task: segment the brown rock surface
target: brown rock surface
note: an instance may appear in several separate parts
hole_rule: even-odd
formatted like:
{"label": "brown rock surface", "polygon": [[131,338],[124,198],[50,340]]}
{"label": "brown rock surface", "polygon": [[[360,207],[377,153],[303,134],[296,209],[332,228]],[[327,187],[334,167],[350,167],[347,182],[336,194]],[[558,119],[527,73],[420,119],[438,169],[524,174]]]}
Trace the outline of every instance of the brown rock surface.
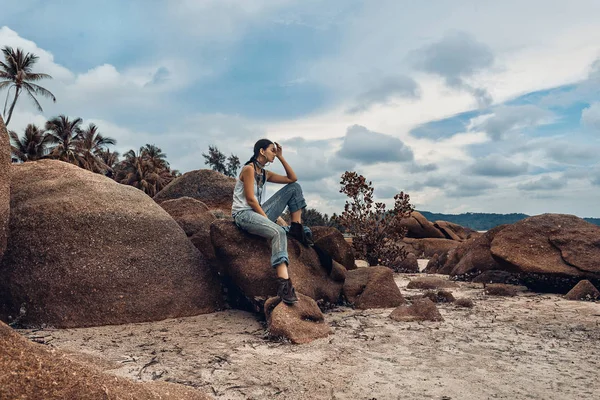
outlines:
{"label": "brown rock surface", "polygon": [[507,271],[520,273],[528,286],[537,290],[566,292],[579,280],[583,278],[589,279],[593,283],[600,282],[600,227],[587,222],[575,216],[562,214],[543,214],[522,220],[506,227],[495,236],[491,244],[491,253],[503,266]]}
{"label": "brown rock surface", "polygon": [[326,252],[336,261],[348,270],[356,269],[353,251],[351,246],[344,238],[341,232],[335,228],[317,226],[311,228],[315,245],[318,246]]}
{"label": "brown rock surface", "polygon": [[485,271],[504,269],[492,256],[490,248],[492,241],[496,235],[509,225],[500,225],[488,231],[483,235],[470,239],[463,243],[455,250],[454,254],[449,254],[448,259],[444,265],[444,270],[448,270],[451,276],[457,276],[466,275],[473,276]]}
{"label": "brown rock surface", "polygon": [[571,300],[595,300],[600,299],[600,291],[588,280],[582,280],[570,290],[565,296],[566,299]]}
{"label": "brown rock surface", "polygon": [[459,241],[466,240],[469,236],[469,231],[462,226],[451,222],[445,221],[435,221],[434,225],[438,230],[444,234],[445,238],[453,240],[457,240]]}
{"label": "brown rock surface", "polygon": [[188,387],[164,382],[136,383],[128,379],[106,374],[91,366],[70,359],[68,354],[29,341],[0,321],[0,383],[0,399],[42,399],[46,400],[81,399],[117,400],[154,399],[158,400],[179,399],[202,400],[211,398],[198,391]]}
{"label": "brown rock surface", "polygon": [[1,260],[7,244],[9,218],[10,214],[10,186],[11,156],[9,136],[2,117],[0,115],[0,260]]}
{"label": "brown rock surface", "polygon": [[407,289],[433,289],[448,288],[457,287],[456,283],[440,277],[432,276],[422,276],[424,277],[419,277],[412,280],[407,284]]}
{"label": "brown rock surface", "polygon": [[474,303],[472,299],[468,298],[459,298],[455,300],[454,305],[465,308],[472,308],[474,307]]}
{"label": "brown rock surface", "polygon": [[292,343],[299,344],[308,343],[316,339],[326,337],[332,333],[332,329],[324,322],[324,317],[317,304],[312,298],[298,293],[298,302],[293,305],[287,305],[280,301],[279,297],[272,297],[265,302],[264,308],[267,321],[269,334],[275,337],[283,337],[289,339]]}
{"label": "brown rock surface", "polygon": [[415,273],[419,272],[419,268],[418,261],[417,257],[412,253],[408,253],[407,256],[393,269],[397,272],[411,273]]}
{"label": "brown rock surface", "polygon": [[423,271],[425,273],[433,274],[438,272],[439,271],[441,267],[440,258],[436,252],[430,259],[429,259],[425,268]]}
{"label": "brown rock surface", "polygon": [[403,305],[393,310],[389,317],[394,320],[401,322],[424,321],[444,321],[435,304],[428,298],[417,299],[410,305]]}
{"label": "brown rock surface", "polygon": [[407,229],[406,237],[411,238],[445,238],[444,234],[434,226],[434,224],[427,220],[422,214],[417,211],[413,211],[410,217],[401,220],[401,225]]}
{"label": "brown rock surface", "polygon": [[[230,300],[235,303],[237,297],[242,303],[236,306],[243,308],[250,308],[256,311],[261,310],[267,298],[275,296],[277,287],[275,270],[271,266],[271,246],[264,238],[244,232],[232,222],[227,220],[218,220],[211,224],[211,238],[217,259],[218,267],[222,273],[229,290]],[[307,248],[288,236],[288,253],[290,260],[288,270],[296,291],[317,300],[324,300],[330,303],[337,303],[341,293],[343,282],[337,281],[321,266],[316,252],[311,248]]]}
{"label": "brown rock surface", "polygon": [[147,321],[212,312],[220,308],[222,303],[219,283],[206,261],[169,214],[139,190],[67,163],[53,160],[45,160],[13,166],[12,179],[10,233],[7,250],[0,266],[0,307],[5,315],[17,316],[22,306],[26,311],[21,323],[28,327],[46,324],[57,327],[77,327]]}
{"label": "brown rock surface", "polygon": [[[414,249],[414,253],[418,258],[422,257],[429,258],[436,254],[440,255],[449,251],[455,248],[461,244],[460,241],[438,238],[428,238],[418,239],[405,237],[402,241],[409,245]],[[410,252],[410,248],[405,249]]]}
{"label": "brown rock surface", "polygon": [[220,209],[227,213],[231,213],[233,194],[233,190],[235,186],[235,179],[224,175],[216,171],[205,169],[201,169],[188,172],[177,178],[172,181],[155,196],[154,200],[159,203],[165,201],[185,197],[190,197],[200,201],[207,205],[211,209]]}
{"label": "brown rock surface", "polygon": [[352,271],[348,271],[343,290],[344,295],[349,302],[359,309],[382,308],[392,308],[406,302],[394,280],[392,271],[388,267],[375,266],[377,267],[360,268]]}
{"label": "brown rock surface", "polygon": [[429,290],[424,293],[422,297],[430,299],[433,303],[451,303],[455,301],[455,299],[452,293],[448,291],[444,290]]}
{"label": "brown rock surface", "polygon": [[210,224],[217,219],[205,204],[198,200],[188,197],[182,197],[177,199],[168,200],[160,203],[160,206],[181,226],[188,237],[197,249],[210,260],[215,260],[215,255],[210,236]]}

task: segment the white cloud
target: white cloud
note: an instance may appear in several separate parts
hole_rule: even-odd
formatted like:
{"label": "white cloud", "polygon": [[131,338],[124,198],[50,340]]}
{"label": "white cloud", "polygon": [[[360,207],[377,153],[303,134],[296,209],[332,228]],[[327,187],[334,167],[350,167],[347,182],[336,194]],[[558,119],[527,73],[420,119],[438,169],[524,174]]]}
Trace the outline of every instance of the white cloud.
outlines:
{"label": "white cloud", "polygon": [[600,131],[600,102],[595,102],[588,107],[582,110],[581,119],[581,123],[585,126],[595,130]]}

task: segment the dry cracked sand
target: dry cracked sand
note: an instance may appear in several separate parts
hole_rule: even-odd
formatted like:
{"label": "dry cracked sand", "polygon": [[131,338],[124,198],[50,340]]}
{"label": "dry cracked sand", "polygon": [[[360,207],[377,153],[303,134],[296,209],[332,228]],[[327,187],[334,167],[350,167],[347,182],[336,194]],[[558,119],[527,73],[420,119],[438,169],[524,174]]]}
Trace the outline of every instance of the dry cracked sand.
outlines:
{"label": "dry cracked sand", "polygon": [[[326,312],[326,321],[333,329],[333,335],[305,345],[296,345],[267,339],[264,323],[255,314],[234,310],[199,316],[146,323],[78,329],[19,330],[26,337],[71,353],[73,358],[92,363],[106,372],[142,381],[162,380],[194,386],[218,399],[554,399],[597,399],[600,391],[600,303],[566,301],[561,296],[524,292],[515,297],[494,297],[485,295],[480,284],[458,283],[458,287],[450,289],[457,298],[469,296],[475,303],[474,309],[461,308],[451,304],[438,304],[445,322],[401,323],[387,318],[392,309],[356,310],[342,306]],[[413,296],[423,291],[406,289],[407,282],[420,274],[397,274],[395,279],[404,295]]]}

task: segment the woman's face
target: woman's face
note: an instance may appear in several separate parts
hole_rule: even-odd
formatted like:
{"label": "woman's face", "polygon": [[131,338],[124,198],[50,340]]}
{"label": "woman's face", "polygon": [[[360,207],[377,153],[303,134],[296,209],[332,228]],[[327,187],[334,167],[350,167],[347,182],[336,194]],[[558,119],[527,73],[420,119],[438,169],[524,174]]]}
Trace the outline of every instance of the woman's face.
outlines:
{"label": "woman's face", "polygon": [[276,156],[275,144],[271,144],[265,149],[264,154],[268,161],[269,162],[273,162]]}

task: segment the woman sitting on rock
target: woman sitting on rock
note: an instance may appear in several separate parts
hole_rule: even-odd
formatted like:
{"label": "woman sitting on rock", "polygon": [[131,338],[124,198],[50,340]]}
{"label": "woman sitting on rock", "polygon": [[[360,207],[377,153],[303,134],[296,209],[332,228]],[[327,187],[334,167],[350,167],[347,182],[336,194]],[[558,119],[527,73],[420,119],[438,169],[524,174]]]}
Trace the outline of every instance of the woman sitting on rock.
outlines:
{"label": "woman sitting on rock", "polygon": [[[301,223],[302,209],[306,207],[306,203],[295,173],[291,167],[283,157],[281,145],[274,143],[267,139],[260,139],[254,146],[254,154],[244,166],[236,182],[233,197],[232,215],[237,226],[249,233],[269,239],[272,247],[271,266],[276,269],[278,280],[278,295],[285,304],[292,304],[298,301],[294,288],[288,274],[289,259],[287,249],[287,230],[274,222],[288,206],[292,223],[288,233],[306,246],[312,244]],[[263,203],[266,182],[282,184],[287,184]],[[275,158],[279,159],[285,170],[286,176],[281,175],[265,170],[265,164],[274,162]]]}

